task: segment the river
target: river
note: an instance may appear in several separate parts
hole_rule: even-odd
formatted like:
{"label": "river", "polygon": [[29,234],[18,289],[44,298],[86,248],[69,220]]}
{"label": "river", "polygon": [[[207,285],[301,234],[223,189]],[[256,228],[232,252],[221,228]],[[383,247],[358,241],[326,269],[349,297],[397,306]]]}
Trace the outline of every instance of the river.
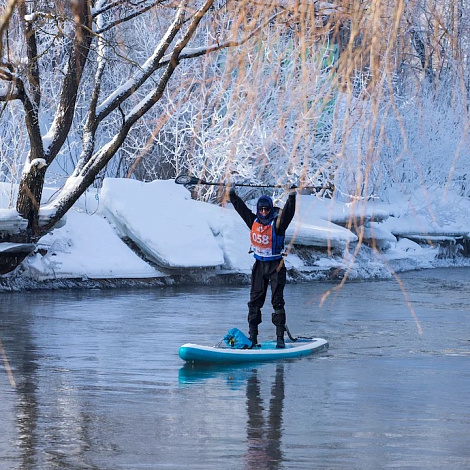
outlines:
{"label": "river", "polygon": [[[235,367],[196,368],[184,365],[178,356],[178,347],[185,342],[216,344],[230,327],[237,326],[246,331],[246,304],[250,287],[168,287],[127,290],[78,290],[5,293],[0,296],[0,469],[259,469],[454,469],[470,469],[470,268],[454,268],[407,272],[398,279],[347,283],[339,290],[333,290],[320,308],[321,298],[338,284],[322,282],[289,284],[286,289],[288,324],[292,334],[327,338],[330,346],[326,353],[290,361]],[[268,305],[260,329],[260,340],[269,339],[274,333]]]}

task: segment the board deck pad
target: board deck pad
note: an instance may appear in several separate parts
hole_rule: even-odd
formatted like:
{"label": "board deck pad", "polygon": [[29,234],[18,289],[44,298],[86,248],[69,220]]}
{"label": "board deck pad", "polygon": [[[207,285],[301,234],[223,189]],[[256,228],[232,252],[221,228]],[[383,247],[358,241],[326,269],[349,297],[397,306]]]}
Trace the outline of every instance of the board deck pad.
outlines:
{"label": "board deck pad", "polygon": [[182,345],[179,349],[179,354],[180,358],[188,362],[211,363],[230,363],[261,362],[297,358],[328,350],[328,343],[325,339],[319,338],[313,338],[311,339],[300,339],[296,341],[286,341],[286,347],[283,349],[276,348],[276,341],[267,341],[262,343],[257,347],[250,349],[235,349],[224,345],[210,346],[206,346],[189,343]]}

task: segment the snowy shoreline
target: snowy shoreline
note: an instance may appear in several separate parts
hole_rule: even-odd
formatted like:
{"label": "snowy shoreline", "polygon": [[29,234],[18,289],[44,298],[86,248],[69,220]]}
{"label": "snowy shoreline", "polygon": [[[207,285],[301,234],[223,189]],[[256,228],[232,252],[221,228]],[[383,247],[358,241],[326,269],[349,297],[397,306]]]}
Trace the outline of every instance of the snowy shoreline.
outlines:
{"label": "snowy shoreline", "polygon": [[[190,285],[233,286],[250,285],[250,273],[221,273],[217,271],[205,271],[197,273],[182,273],[164,277],[144,278],[62,278],[42,280],[34,279],[27,276],[17,275],[0,278],[0,292],[14,292],[44,290],[91,289],[139,289],[177,287],[182,287]],[[405,263],[401,263],[393,269],[393,263],[379,274],[375,268],[369,275],[364,267],[359,276],[353,275],[348,277],[348,282],[359,282],[392,279],[394,274],[399,275],[404,272],[444,268],[465,268],[470,267],[470,258],[459,258],[451,260],[437,260],[430,265],[424,267],[420,263],[409,260]],[[307,274],[298,272],[294,270],[288,270],[287,284],[293,283],[324,282],[340,282],[345,271],[317,271]]]}
{"label": "snowy shoreline", "polygon": [[[230,205],[223,207],[192,200],[188,190],[171,180],[146,183],[125,179],[106,179],[101,191],[89,191],[67,215],[66,223],[41,239],[36,251],[28,257],[16,271],[0,278],[0,291],[13,291],[43,289],[148,287],[193,284],[244,284],[248,282],[253,259],[249,252],[248,229]],[[468,254],[470,203],[462,198],[434,201],[431,217],[427,194],[422,204],[415,193],[414,199],[401,198],[393,205],[373,202],[350,203],[299,195],[295,217],[286,236],[289,253],[285,260],[290,282],[338,280],[346,273],[351,280],[391,278],[394,273],[425,268],[470,266]],[[46,198],[56,189],[49,189],[43,194]],[[356,252],[358,237],[364,241]]]}

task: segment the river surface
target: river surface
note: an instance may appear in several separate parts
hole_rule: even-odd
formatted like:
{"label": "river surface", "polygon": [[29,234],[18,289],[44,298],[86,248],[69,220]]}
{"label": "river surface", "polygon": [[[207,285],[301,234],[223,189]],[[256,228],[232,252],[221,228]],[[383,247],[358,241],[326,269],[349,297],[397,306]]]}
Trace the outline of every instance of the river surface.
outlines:
{"label": "river surface", "polygon": [[[166,287],[150,289],[3,293],[0,298],[0,469],[254,469],[372,469],[470,469],[470,268],[427,270],[402,274],[399,280],[352,282],[328,296],[320,308],[321,297],[338,284],[325,282],[289,284],[286,289],[288,324],[292,334],[327,338],[330,346],[326,353],[290,361],[237,367],[196,368],[185,366],[178,356],[178,347],[186,342],[217,344],[229,328],[237,326],[246,331],[246,304],[250,287]],[[274,334],[268,305],[260,329],[260,340],[270,339]]]}

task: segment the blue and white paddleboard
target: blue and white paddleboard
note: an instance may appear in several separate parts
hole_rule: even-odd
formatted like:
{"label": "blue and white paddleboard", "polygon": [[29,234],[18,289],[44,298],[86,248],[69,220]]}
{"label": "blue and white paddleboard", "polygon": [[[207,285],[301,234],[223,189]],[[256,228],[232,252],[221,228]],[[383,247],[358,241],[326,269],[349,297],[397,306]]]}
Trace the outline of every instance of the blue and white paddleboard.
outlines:
{"label": "blue and white paddleboard", "polygon": [[297,358],[328,350],[328,343],[325,339],[319,338],[313,338],[311,339],[300,339],[294,342],[286,341],[286,347],[283,349],[276,348],[276,341],[267,341],[252,349],[239,349],[231,348],[225,345],[210,346],[206,346],[189,343],[182,345],[179,350],[179,354],[180,358],[188,362],[209,363],[231,363],[233,364],[251,362],[261,362]]}

